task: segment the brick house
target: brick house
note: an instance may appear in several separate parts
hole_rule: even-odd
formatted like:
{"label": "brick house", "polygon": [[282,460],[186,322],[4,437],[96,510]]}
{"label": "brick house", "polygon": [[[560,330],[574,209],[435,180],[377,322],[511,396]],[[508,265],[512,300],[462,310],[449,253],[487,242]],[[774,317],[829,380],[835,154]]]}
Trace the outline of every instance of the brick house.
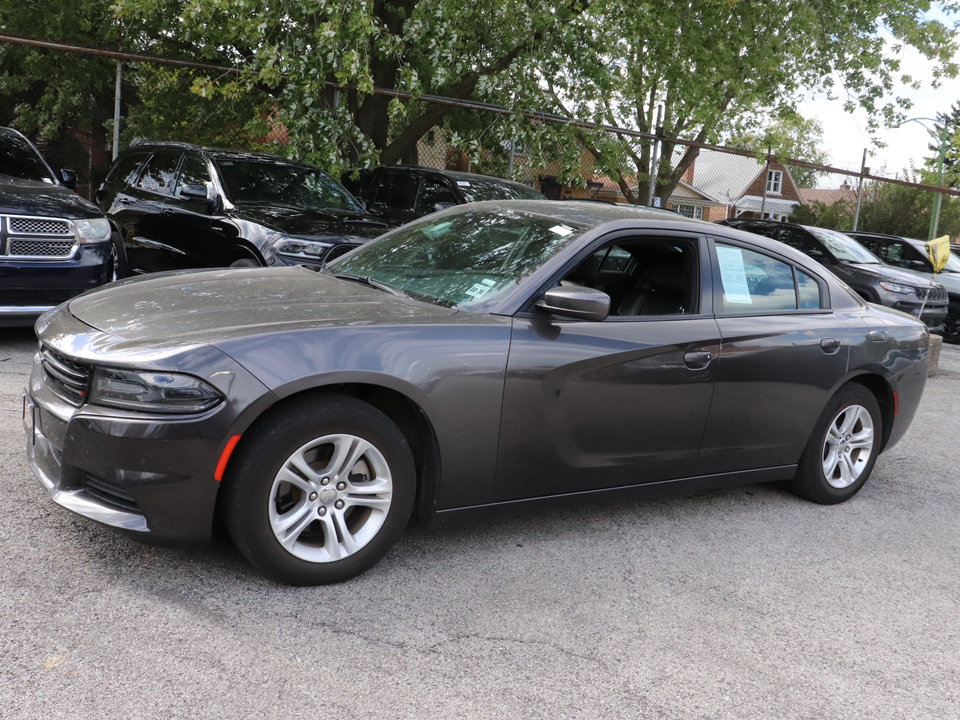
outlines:
{"label": "brick house", "polygon": [[778,161],[772,159],[768,165],[753,158],[703,149],[688,169],[667,202],[666,207],[687,216],[712,221],[736,217],[753,219],[762,218],[785,220],[802,201],[800,193],[788,168]]}

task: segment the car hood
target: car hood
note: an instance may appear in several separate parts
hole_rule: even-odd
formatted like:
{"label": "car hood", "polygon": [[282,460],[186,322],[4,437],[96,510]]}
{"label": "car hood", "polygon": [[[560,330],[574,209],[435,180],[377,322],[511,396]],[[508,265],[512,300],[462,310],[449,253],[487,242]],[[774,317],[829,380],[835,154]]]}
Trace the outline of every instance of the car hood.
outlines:
{"label": "car hood", "polygon": [[865,276],[876,277],[889,280],[895,283],[907,284],[911,286],[924,288],[929,286],[933,283],[929,278],[917,273],[908,270],[886,265],[864,264],[840,264],[835,268],[844,269]]}
{"label": "car hood", "polygon": [[243,204],[236,206],[236,210],[230,214],[235,218],[265,225],[285,234],[302,238],[311,238],[336,237],[368,239],[375,238],[395,226],[381,218],[359,212],[330,209],[318,210],[266,204]]}
{"label": "car hood", "polygon": [[38,181],[26,180],[0,174],[0,213],[74,219],[82,219],[96,217],[103,217],[103,213],[93,204],[85,200],[68,188]]}
{"label": "car hood", "polygon": [[341,280],[299,267],[228,269],[164,273],[122,281],[88,292],[69,302],[69,312],[79,320],[100,331],[128,341],[178,341],[215,344],[219,340],[298,327],[355,326],[412,323],[433,317],[445,319],[457,311],[398,296],[350,281]]}

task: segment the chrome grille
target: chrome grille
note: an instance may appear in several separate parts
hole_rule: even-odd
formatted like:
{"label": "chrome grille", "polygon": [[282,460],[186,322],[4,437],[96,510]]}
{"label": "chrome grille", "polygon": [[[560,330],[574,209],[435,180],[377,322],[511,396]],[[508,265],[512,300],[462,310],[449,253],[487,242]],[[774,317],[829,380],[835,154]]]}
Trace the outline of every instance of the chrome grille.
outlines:
{"label": "chrome grille", "polygon": [[8,218],[8,229],[11,234],[48,235],[72,235],[69,222],[65,220],[40,218],[20,217],[12,216]]}
{"label": "chrome grille", "polygon": [[74,405],[78,406],[82,404],[85,398],[90,374],[87,368],[44,346],[41,350],[41,364],[50,382],[50,386],[61,398]]}
{"label": "chrome grille", "polygon": [[67,258],[71,256],[74,251],[74,245],[72,241],[43,240],[27,240],[11,239],[8,252],[10,256],[33,257],[60,257]]}

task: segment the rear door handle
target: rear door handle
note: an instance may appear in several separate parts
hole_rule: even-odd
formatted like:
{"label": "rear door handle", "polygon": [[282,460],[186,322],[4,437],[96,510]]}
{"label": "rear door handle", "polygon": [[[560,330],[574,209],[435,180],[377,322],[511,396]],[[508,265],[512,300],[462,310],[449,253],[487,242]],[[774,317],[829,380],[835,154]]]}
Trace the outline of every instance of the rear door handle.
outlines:
{"label": "rear door handle", "polygon": [[685,365],[690,369],[695,370],[700,370],[706,368],[709,364],[712,358],[711,352],[701,351],[686,352],[683,357]]}
{"label": "rear door handle", "polygon": [[875,330],[868,332],[867,336],[869,340],[874,341],[881,342],[887,340],[888,334],[886,330]]}
{"label": "rear door handle", "polygon": [[166,215],[174,215],[175,211],[172,209],[167,208],[163,210],[163,214]]}
{"label": "rear door handle", "polygon": [[834,354],[839,351],[842,343],[840,339],[836,338],[822,338],[819,345],[825,354]]}

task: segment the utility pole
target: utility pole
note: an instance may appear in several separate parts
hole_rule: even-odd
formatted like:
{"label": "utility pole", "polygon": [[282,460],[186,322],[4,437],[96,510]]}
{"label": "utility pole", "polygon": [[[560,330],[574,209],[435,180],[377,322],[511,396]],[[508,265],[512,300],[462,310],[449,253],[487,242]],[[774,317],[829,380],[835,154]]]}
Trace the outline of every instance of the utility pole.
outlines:
{"label": "utility pole", "polygon": [[648,201],[647,205],[651,207],[654,206],[654,201],[656,185],[656,181],[658,174],[658,162],[659,164],[658,152],[660,144],[660,139],[663,134],[662,122],[663,114],[663,104],[658,105],[657,121],[655,127],[655,138],[652,152]]}
{"label": "utility pole", "polygon": [[119,151],[120,118],[121,98],[122,66],[122,61],[118,58],[116,61],[116,77],[115,94],[114,113],[113,134],[112,159],[116,161]]}
{"label": "utility pole", "polygon": [[856,205],[855,213],[853,223],[853,232],[857,231],[860,211],[861,209],[863,184],[865,175],[869,172],[869,168],[866,167],[868,149],[864,148],[860,174],[858,182]]}

